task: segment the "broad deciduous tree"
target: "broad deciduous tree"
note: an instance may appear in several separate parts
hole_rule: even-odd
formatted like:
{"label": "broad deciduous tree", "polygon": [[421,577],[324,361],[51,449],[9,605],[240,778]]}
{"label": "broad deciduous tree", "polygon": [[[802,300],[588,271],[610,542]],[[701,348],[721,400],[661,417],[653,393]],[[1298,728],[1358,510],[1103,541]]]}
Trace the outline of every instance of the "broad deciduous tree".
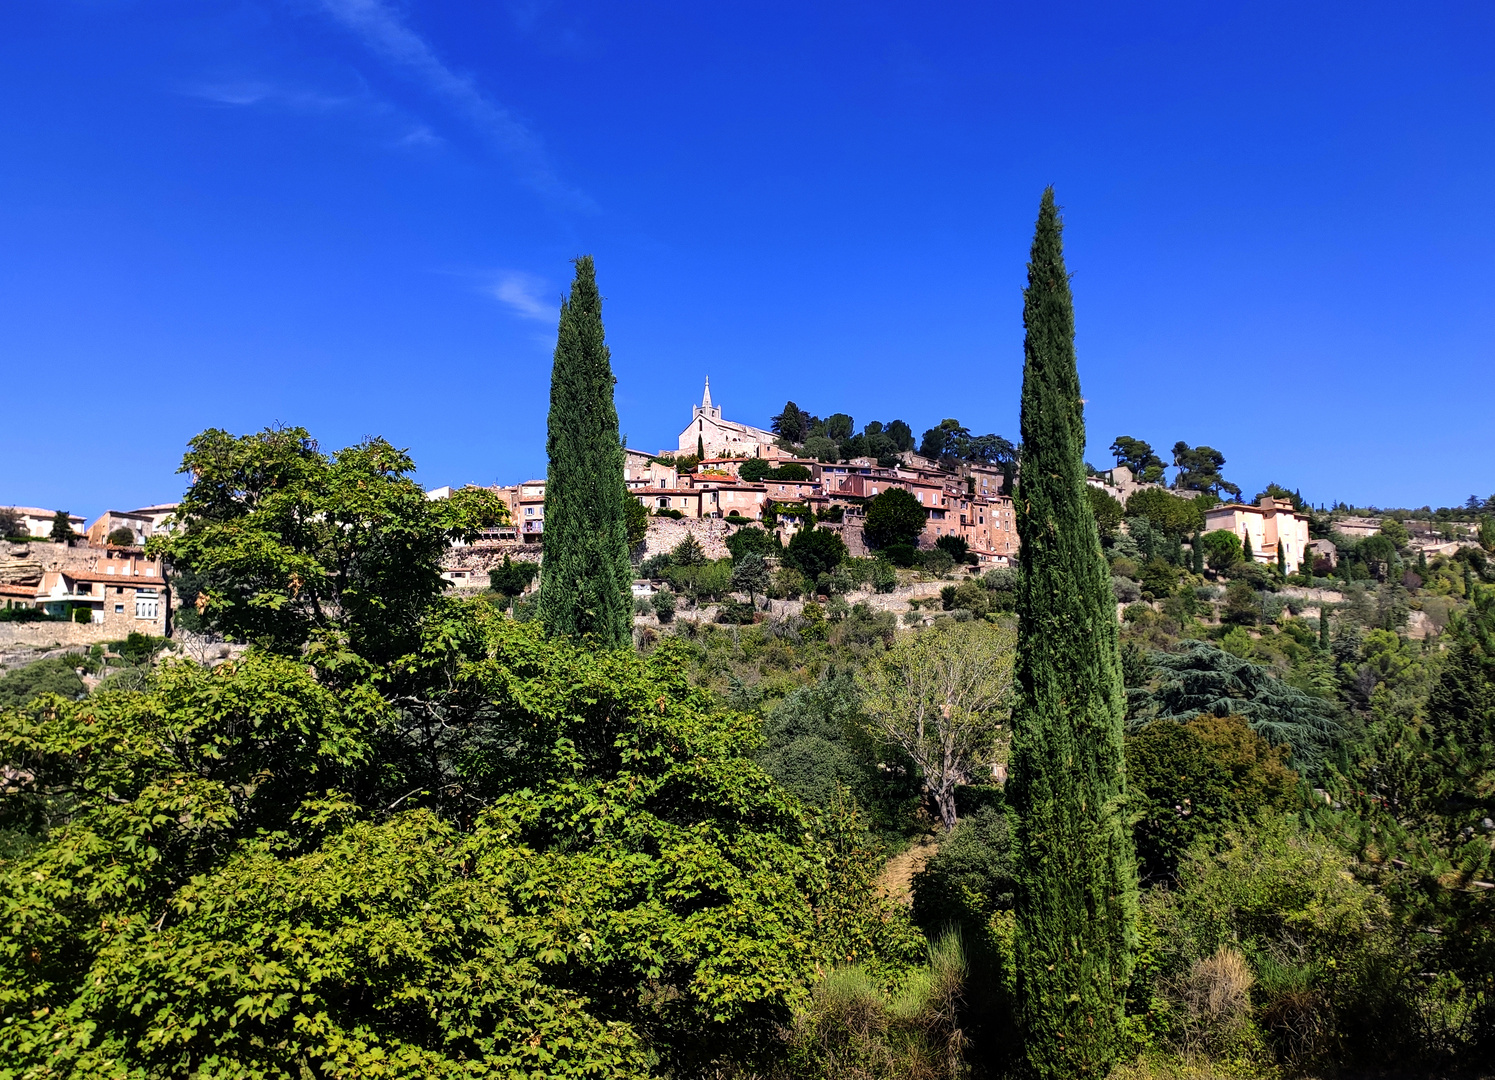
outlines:
{"label": "broad deciduous tree", "polygon": [[909,755],[916,765],[947,829],[953,829],[957,822],[955,787],[980,781],[1002,739],[1002,727],[1010,715],[1014,632],[985,622],[949,623],[900,639],[867,670],[864,709],[877,734]]}

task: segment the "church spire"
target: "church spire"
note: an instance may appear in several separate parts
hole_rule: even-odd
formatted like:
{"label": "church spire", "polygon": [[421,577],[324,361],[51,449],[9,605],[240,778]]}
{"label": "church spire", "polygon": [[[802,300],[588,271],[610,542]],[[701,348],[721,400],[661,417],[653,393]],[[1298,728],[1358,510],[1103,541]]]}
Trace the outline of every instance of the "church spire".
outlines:
{"label": "church spire", "polygon": [[705,386],[702,404],[702,409],[709,409],[712,404],[710,392],[709,375],[705,380]]}

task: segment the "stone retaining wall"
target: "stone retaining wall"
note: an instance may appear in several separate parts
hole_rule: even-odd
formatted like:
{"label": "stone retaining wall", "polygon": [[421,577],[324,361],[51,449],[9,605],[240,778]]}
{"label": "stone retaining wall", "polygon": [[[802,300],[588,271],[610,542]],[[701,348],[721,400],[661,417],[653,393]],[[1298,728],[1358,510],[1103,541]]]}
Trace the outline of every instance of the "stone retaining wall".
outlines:
{"label": "stone retaining wall", "polygon": [[30,623],[0,622],[0,648],[8,646],[25,646],[36,648],[86,646],[110,640],[119,640],[123,635],[101,624],[62,622],[36,622]]}

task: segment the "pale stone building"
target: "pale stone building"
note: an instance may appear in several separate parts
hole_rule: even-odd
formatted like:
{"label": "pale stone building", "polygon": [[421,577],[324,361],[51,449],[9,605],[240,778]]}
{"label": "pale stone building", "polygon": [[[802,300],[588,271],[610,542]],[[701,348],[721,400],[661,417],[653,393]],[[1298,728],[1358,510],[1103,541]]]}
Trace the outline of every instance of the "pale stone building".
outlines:
{"label": "pale stone building", "polygon": [[712,404],[708,378],[705,384],[702,403],[694,407],[691,423],[679,434],[678,453],[690,456],[702,448],[706,457],[734,456],[741,457],[769,456],[761,452],[764,447],[773,447],[776,436],[770,431],[723,419],[720,406]]}
{"label": "pale stone building", "polygon": [[1292,501],[1263,495],[1258,506],[1235,503],[1223,504],[1209,509],[1205,516],[1206,531],[1228,530],[1234,532],[1244,544],[1248,542],[1254,561],[1262,563],[1276,563],[1278,543],[1282,545],[1286,571],[1293,574],[1301,564],[1309,544],[1309,518],[1294,511]]}

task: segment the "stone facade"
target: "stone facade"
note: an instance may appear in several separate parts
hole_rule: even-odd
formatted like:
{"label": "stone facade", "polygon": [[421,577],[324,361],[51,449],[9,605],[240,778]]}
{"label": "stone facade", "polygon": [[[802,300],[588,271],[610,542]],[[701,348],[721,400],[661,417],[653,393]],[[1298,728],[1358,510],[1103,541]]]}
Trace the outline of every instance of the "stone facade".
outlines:
{"label": "stone facade", "polygon": [[[160,561],[146,558],[139,547],[76,547],[60,544],[33,542],[3,545],[0,556],[0,606],[37,608],[51,615],[72,618],[77,611],[88,611],[88,623],[56,623],[8,624],[12,627],[29,626],[43,630],[70,625],[81,628],[70,632],[68,644],[120,639],[132,632],[168,636],[170,619],[170,593]],[[81,634],[88,635],[80,641],[71,640]]]}

